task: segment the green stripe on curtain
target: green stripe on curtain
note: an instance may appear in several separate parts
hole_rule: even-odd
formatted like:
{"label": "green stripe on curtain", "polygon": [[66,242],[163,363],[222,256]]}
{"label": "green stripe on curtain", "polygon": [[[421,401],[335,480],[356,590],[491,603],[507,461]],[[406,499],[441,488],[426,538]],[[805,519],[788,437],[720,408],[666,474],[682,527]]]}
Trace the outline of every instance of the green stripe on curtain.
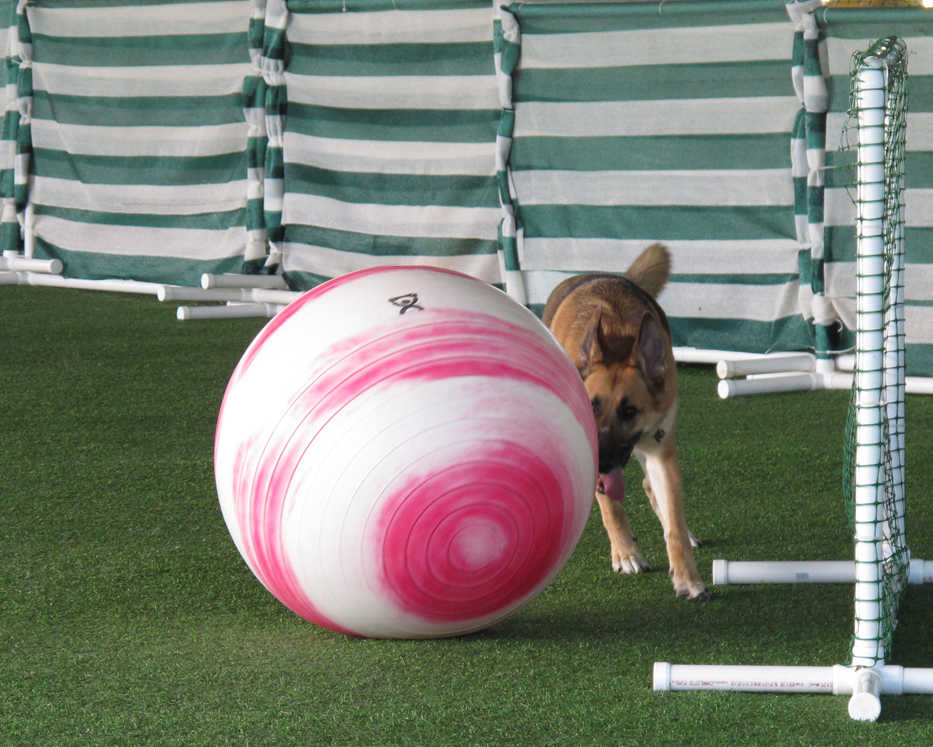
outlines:
{"label": "green stripe on curtain", "polygon": [[281,51],[288,105],[283,127],[282,268],[291,286],[301,288],[325,278],[376,264],[426,263],[454,268],[492,282],[500,282],[498,227],[502,212],[496,175],[496,141],[500,112],[493,47],[493,10],[486,0],[456,3],[378,2],[352,3],[346,11],[341,3],[289,1],[286,6],[285,41]]}
{"label": "green stripe on curtain", "polygon": [[14,174],[14,199],[17,210],[25,222],[27,204],[29,197],[29,176],[32,166],[32,117],[29,109],[33,94],[32,48],[31,37],[24,4],[17,4],[17,35],[16,46],[18,50],[18,68],[17,79],[19,116],[16,131],[16,160]]}
{"label": "green stripe on curtain", "polygon": [[[245,224],[248,236],[242,272],[262,272],[267,255],[268,235],[265,219],[264,204],[265,160],[268,141],[266,127],[265,109],[266,89],[262,74],[262,65],[265,23],[265,0],[250,0],[247,36],[248,52],[251,65],[249,73],[244,77],[242,91],[242,103],[244,116],[247,126],[246,155],[247,195],[247,207]],[[277,268],[273,266],[267,269],[273,271]]]}
{"label": "green stripe on curtain", "polygon": [[793,32],[783,5],[769,1],[667,4],[659,14],[657,4],[509,5],[521,28],[521,56],[514,80],[515,126],[510,166],[524,235],[519,257],[531,305],[540,307],[555,284],[574,271],[624,271],[647,244],[662,240],[672,251],[674,277],[662,295],[678,345],[756,351],[811,347],[814,341],[803,311],[809,308],[809,288],[801,288],[794,216],[795,184],[791,172],[790,137],[798,107],[789,69]]}
{"label": "green stripe on curtain", "polygon": [[18,103],[18,92],[20,69],[18,54],[18,24],[16,11],[17,3],[13,0],[3,0],[0,4],[0,46],[4,51],[4,55],[0,60],[0,85],[2,89],[2,104],[0,126],[0,251],[20,251],[22,247],[17,214],[22,209],[17,207],[15,184],[16,180],[17,140],[20,121]]}
{"label": "green stripe on curtain", "polygon": [[50,0],[25,6],[31,40],[33,88],[31,199],[34,209],[35,256],[62,258],[67,276],[93,278],[123,278],[197,285],[202,273],[242,268],[245,260],[260,258],[265,252],[257,211],[248,209],[249,176],[248,132],[244,81],[256,76],[250,58],[251,7],[248,2],[108,3],[75,3]]}
{"label": "green stripe on curtain", "polygon": [[[825,202],[826,293],[849,334],[855,327],[855,209],[849,193],[855,180],[853,151],[843,149],[847,119],[849,82],[852,53],[866,50],[878,37],[893,35],[901,36],[907,44],[908,92],[906,186],[906,268],[905,275],[907,354],[908,375],[933,376],[933,208],[933,71],[933,20],[928,9],[873,10],[869,12],[839,8],[827,13],[821,9],[814,12],[825,39],[823,66],[827,70],[830,99],[826,129],[827,153],[827,176]],[[854,146],[856,134],[853,128],[847,137]]]}
{"label": "green stripe on curtain", "polygon": [[815,0],[799,4],[789,3],[787,9],[794,28],[791,76],[801,107],[796,117],[791,140],[792,175],[795,183],[795,201],[794,208],[797,239],[802,249],[800,256],[800,282],[812,295],[810,309],[801,309],[805,317],[812,319],[814,327],[814,351],[821,356],[826,356],[843,345],[832,307],[825,297],[824,263],[825,259],[824,222],[825,162],[825,126],[827,106],[827,88],[822,72],[819,56],[820,30],[811,11],[820,4]]}

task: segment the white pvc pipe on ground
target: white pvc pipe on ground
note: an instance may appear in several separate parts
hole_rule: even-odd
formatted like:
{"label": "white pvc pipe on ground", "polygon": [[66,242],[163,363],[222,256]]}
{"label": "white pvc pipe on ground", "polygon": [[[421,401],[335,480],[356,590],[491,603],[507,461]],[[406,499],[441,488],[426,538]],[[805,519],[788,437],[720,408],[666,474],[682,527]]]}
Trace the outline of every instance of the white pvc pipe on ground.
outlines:
{"label": "white pvc pipe on ground", "polygon": [[159,302],[174,301],[216,301],[221,302],[250,300],[246,289],[238,288],[221,288],[206,290],[194,287],[167,285],[161,285],[156,294]]}
{"label": "white pvc pipe on ground", "polygon": [[929,377],[907,376],[905,380],[905,392],[908,394],[933,394],[933,377]]}
{"label": "white pvc pipe on ground", "polygon": [[[826,373],[789,372],[757,375],[751,375],[743,379],[720,379],[717,385],[718,396],[723,399],[739,396],[828,389],[851,389],[852,373],[841,370]],[[905,385],[907,394],[933,394],[933,377],[907,376]]]}
{"label": "white pvc pipe on ground", "polygon": [[773,561],[767,562],[745,561],[729,561],[725,559],[714,559],[712,566],[713,585],[779,583],[853,583],[855,576],[854,561]]}
{"label": "white pvc pipe on ground", "polygon": [[258,288],[242,288],[226,287],[207,289],[192,287],[164,285],[158,288],[157,296],[160,301],[195,301],[242,302],[288,304],[303,295],[298,291]]}
{"label": "white pvc pipe on ground", "polygon": [[795,692],[800,693],[844,694],[845,666],[767,666],[745,665],[679,665],[666,662],[655,662],[653,669],[653,690],[659,691],[725,690],[730,691],[781,693]]}
{"label": "white pvc pipe on ground", "polygon": [[778,374],[742,379],[721,379],[717,385],[718,396],[722,399],[738,396],[747,396],[761,394],[808,391],[820,388],[820,375],[815,373],[798,372],[794,373]]}
{"label": "white pvc pipe on ground", "polygon": [[258,288],[249,289],[249,300],[259,303],[269,303],[282,305],[286,305],[300,298],[304,294],[300,291],[282,290]]}
{"label": "white pvc pipe on ground", "polygon": [[858,128],[857,152],[856,283],[856,367],[854,387],[855,424],[854,435],[854,550],[857,563],[852,663],[869,667],[887,658],[881,624],[884,611],[880,547],[884,525],[878,507],[883,501],[880,474],[883,462],[884,339],[885,327],[885,159],[884,155],[885,83],[881,59],[865,56],[862,66],[855,75],[854,94]]}
{"label": "white pvc pipe on ground", "polygon": [[182,306],[178,307],[176,314],[178,320],[184,321],[191,320],[206,320],[259,317],[271,318],[285,307],[280,305],[263,303],[235,303],[226,305],[188,306]]}
{"label": "white pvc pipe on ground", "polygon": [[[856,579],[856,565],[854,561],[730,561],[723,559],[714,559],[712,566],[713,585],[742,584],[790,583],[853,583]],[[908,583],[913,584],[933,583],[933,561],[914,558],[910,562],[908,574]]]}
{"label": "white pvc pipe on ground", "polygon": [[259,288],[283,290],[288,290],[284,278],[280,275],[253,275],[232,273],[218,274],[204,273],[201,277],[201,287],[205,290],[217,288]]}
{"label": "white pvc pipe on ground", "polygon": [[158,288],[156,295],[160,301],[217,301],[228,302],[288,304],[301,297],[300,291],[279,290],[268,288],[212,288],[208,290],[176,285],[163,285]]}
{"label": "white pvc pipe on ground", "polygon": [[933,694],[933,668],[906,668],[894,665],[882,665],[871,668],[852,668],[839,665],[819,667],[797,666],[717,665],[679,665],[656,661],[653,670],[653,690],[660,691],[716,690],[767,693],[798,693],[850,695],[849,714],[853,719],[873,721],[881,714],[879,695]]}
{"label": "white pvc pipe on ground", "polygon": [[798,354],[778,354],[749,359],[721,359],[716,364],[716,372],[720,379],[726,379],[736,376],[746,376],[752,374],[787,373],[794,372],[812,372],[816,370],[816,356],[806,353]]}
{"label": "white pvc pipe on ground", "polygon": [[673,346],[674,359],[679,363],[716,365],[719,361],[727,359],[732,360],[747,360],[767,358],[774,354],[747,353],[714,349],[707,349],[684,346]]}
{"label": "white pvc pipe on ground", "polygon": [[113,279],[94,280],[75,278],[69,278],[58,275],[29,272],[18,272],[19,284],[34,286],[41,286],[85,290],[132,293],[151,295],[156,296],[160,284],[137,281]]}
{"label": "white pvc pipe on ground", "polygon": [[17,272],[33,272],[51,274],[61,274],[63,267],[61,260],[57,259],[41,259],[27,258],[14,251],[9,250],[5,250],[0,257],[0,270],[7,270]]}

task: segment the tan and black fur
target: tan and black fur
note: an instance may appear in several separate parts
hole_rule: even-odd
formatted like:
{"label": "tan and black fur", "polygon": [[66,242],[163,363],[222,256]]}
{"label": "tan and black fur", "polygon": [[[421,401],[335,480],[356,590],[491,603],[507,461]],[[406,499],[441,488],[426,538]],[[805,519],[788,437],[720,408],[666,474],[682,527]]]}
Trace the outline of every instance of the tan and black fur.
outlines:
{"label": "tan and black fur", "polygon": [[596,496],[604,525],[609,536],[613,571],[624,573],[639,573],[650,569],[634,540],[624,505],[624,479],[621,471],[633,451],[644,469],[643,487],[663,528],[674,589],[678,596],[704,600],[709,597],[695,565],[692,548],[699,544],[687,528],[684,514],[683,489],[676,447],[677,381],[668,320],[655,298],[670,277],[670,257],[663,245],[653,244],[636,259],[624,277],[610,274],[587,274],[569,278],[556,287],[546,303],[543,319],[576,365],[593,405],[599,433],[599,479]]}

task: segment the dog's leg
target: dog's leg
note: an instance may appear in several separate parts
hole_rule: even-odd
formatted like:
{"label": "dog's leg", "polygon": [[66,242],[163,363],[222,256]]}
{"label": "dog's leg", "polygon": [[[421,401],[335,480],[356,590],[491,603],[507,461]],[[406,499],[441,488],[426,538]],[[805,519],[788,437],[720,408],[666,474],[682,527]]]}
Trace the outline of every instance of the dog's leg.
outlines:
{"label": "dog's leg", "polygon": [[[643,480],[642,485],[645,492],[649,499],[651,507],[661,523],[663,529],[665,520],[663,513],[660,510],[649,479],[646,471],[646,475]],[[701,547],[702,543],[688,527],[687,533],[690,543],[693,548]],[[642,456],[639,460],[642,464],[644,470],[644,459]]]}
{"label": "dog's leg", "polygon": [[663,528],[670,565],[670,572],[677,596],[695,599],[708,599],[708,594],[697,570],[692,550],[692,536],[687,527],[684,514],[682,480],[674,442],[674,434],[670,432],[659,449],[638,455],[646,471],[646,491]]}
{"label": "dog's leg", "polygon": [[650,567],[640,552],[631,530],[627,515],[620,500],[615,500],[604,493],[597,492],[596,497],[600,510],[602,521],[610,540],[611,560],[613,571],[620,573],[631,574],[649,571]]}

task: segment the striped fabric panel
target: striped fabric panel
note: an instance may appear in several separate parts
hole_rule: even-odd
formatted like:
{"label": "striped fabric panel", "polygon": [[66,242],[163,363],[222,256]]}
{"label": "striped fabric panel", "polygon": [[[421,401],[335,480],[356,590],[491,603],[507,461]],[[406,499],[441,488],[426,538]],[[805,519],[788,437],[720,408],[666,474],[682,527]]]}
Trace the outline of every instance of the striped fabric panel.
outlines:
{"label": "striped fabric panel", "polygon": [[245,76],[243,84],[243,107],[247,128],[246,154],[247,196],[246,227],[248,236],[244,259],[243,272],[261,271],[267,257],[268,236],[264,212],[265,160],[268,143],[265,113],[266,86],[262,73],[262,64],[264,47],[266,0],[250,0],[247,43],[251,67],[250,74]]}
{"label": "striped fabric panel", "polygon": [[51,0],[25,6],[32,43],[33,95],[31,133],[34,158],[29,195],[34,209],[35,256],[62,258],[66,275],[89,278],[104,277],[197,284],[202,273],[241,269],[249,251],[263,253],[263,241],[247,246],[248,130],[244,108],[244,81],[255,75],[249,56],[250,3],[240,0],[154,4],[125,2],[86,3]]}
{"label": "striped fabric panel", "polygon": [[498,229],[502,213],[497,180],[496,140],[501,111],[493,49],[493,11],[487,0],[454,3],[382,2],[351,3],[346,13],[341,2],[288,1],[288,64],[285,70],[288,105],[284,134],[284,171],[282,267],[291,285],[303,288],[325,278],[377,264],[429,264],[456,269],[491,282],[501,282]]}
{"label": "striped fabric panel", "polygon": [[521,304],[528,304],[520,266],[518,246],[523,236],[523,229],[518,219],[510,164],[515,120],[512,93],[512,77],[517,67],[520,51],[520,29],[514,15],[497,5],[494,27],[495,63],[501,110],[501,115],[496,140],[496,173],[502,217],[498,237],[502,262],[501,273],[503,277],[506,292]]}
{"label": "striped fabric panel", "polygon": [[852,55],[865,49],[881,36],[898,35],[905,40],[908,51],[908,91],[906,187],[906,273],[905,280],[908,375],[933,376],[933,37],[930,24],[930,11],[922,9],[870,10],[833,9],[831,13],[816,12],[826,38],[823,63],[828,72],[830,103],[826,129],[827,148],[826,231],[826,292],[847,329],[854,330],[855,258],[855,208],[849,191],[854,183],[854,153],[842,147],[847,139],[854,145],[856,137],[854,129],[846,135],[850,72]]}
{"label": "striped fabric panel", "polygon": [[269,263],[280,267],[282,255],[282,210],[284,187],[283,138],[287,99],[284,71],[286,51],[286,31],[289,15],[284,0],[268,0],[265,4],[262,51],[260,65],[262,74],[263,102],[266,140],[263,181],[263,215],[270,247]]}
{"label": "striped fabric panel", "polygon": [[791,3],[786,6],[795,29],[793,48],[792,77],[801,108],[797,115],[791,139],[792,174],[794,181],[796,235],[801,246],[807,250],[800,254],[801,285],[811,290],[813,297],[811,308],[802,310],[805,316],[814,320],[814,348],[818,354],[826,355],[844,343],[838,338],[835,312],[825,296],[824,253],[825,129],[828,94],[821,67],[819,52],[820,28],[812,11],[820,7],[820,0],[807,0],[802,3]]}
{"label": "striped fabric panel", "polygon": [[521,25],[521,57],[514,83],[515,123],[511,165],[524,233],[520,257],[531,305],[542,305],[552,287],[570,272],[623,271],[647,244],[662,240],[672,251],[675,275],[662,296],[678,345],[758,351],[811,346],[811,330],[802,313],[809,311],[812,289],[800,285],[789,140],[799,106],[789,68],[793,30],[782,4],[753,0],[722,4],[666,4],[661,14],[655,4],[567,6],[508,6]]}
{"label": "striped fabric panel", "polygon": [[15,0],[4,0],[0,5],[0,48],[2,55],[0,62],[0,84],[3,90],[0,126],[0,250],[20,251],[22,247],[19,233],[15,187],[17,140],[19,125],[19,41]]}

